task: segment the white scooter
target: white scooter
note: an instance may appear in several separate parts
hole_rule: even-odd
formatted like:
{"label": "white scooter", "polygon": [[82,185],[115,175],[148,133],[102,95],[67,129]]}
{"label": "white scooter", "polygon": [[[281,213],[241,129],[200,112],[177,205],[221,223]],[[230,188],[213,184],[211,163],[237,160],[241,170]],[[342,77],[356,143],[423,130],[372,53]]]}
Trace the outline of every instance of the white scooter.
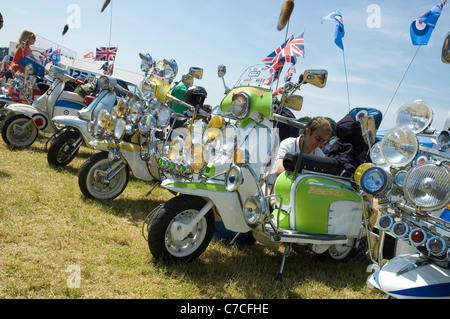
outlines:
{"label": "white scooter", "polygon": [[[74,159],[83,143],[88,146],[94,138],[87,130],[87,124],[91,121],[95,120],[102,109],[110,112],[112,107],[116,104],[117,94],[124,96],[130,92],[119,85],[117,79],[103,75],[96,80],[96,85],[99,91],[95,98],[86,95],[85,99],[93,99],[90,103],[87,101],[84,102],[89,105],[78,112],[78,116],[66,115],[55,116],[52,120],[57,126],[62,126],[63,128],[54,134],[51,139],[52,143],[48,149],[47,158],[49,165],[62,166],[68,165]],[[121,81],[122,85],[127,85],[127,89],[133,84]],[[135,85],[133,92],[138,89]]]}
{"label": "white scooter", "polygon": [[[433,112],[430,106],[423,101],[417,100],[405,104],[398,110],[395,118],[396,128],[388,132],[379,143],[373,147],[371,157],[375,165],[371,167],[359,167],[359,183],[363,193],[368,194],[377,199],[381,215],[377,221],[380,232],[378,240],[380,249],[378,258],[370,268],[377,270],[368,278],[368,286],[383,291],[388,298],[407,299],[419,298],[424,299],[450,298],[450,145],[449,120],[441,132],[432,129]],[[396,238],[394,257],[385,263],[382,254],[383,244],[387,233]],[[450,64],[450,33],[448,33],[442,52],[442,61]],[[419,144],[417,136],[431,137],[435,144],[432,148]]]}
{"label": "white scooter", "polygon": [[78,111],[86,106],[82,97],[76,93],[64,91],[65,83],[69,81],[76,81],[73,77],[69,76],[65,70],[55,66],[50,67],[49,75],[54,81],[46,93],[34,101],[32,105],[24,104],[10,104],[5,107],[6,117],[2,129],[2,137],[5,143],[14,147],[20,148],[27,147],[33,144],[37,137],[40,131],[44,133],[55,133],[58,129],[52,121],[52,118],[59,115],[68,115],[77,116]]}

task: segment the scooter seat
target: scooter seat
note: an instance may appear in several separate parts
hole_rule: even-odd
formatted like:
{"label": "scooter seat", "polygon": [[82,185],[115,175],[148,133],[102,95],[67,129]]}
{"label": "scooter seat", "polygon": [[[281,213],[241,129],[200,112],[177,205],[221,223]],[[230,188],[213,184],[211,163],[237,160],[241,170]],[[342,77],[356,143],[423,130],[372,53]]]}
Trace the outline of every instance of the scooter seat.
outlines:
{"label": "scooter seat", "polygon": [[[308,154],[303,154],[303,158],[301,159],[301,163],[298,168],[298,172],[303,169],[327,174],[335,175],[339,175],[342,173],[342,169],[337,161],[333,158]],[[299,159],[299,153],[287,153],[283,161],[283,165],[286,171],[290,172],[294,172],[297,162]]]}
{"label": "scooter seat", "polygon": [[175,119],[173,118],[171,118],[171,125],[173,121],[175,121],[173,128],[174,129],[181,127],[189,120],[189,118],[182,116],[176,116]]}

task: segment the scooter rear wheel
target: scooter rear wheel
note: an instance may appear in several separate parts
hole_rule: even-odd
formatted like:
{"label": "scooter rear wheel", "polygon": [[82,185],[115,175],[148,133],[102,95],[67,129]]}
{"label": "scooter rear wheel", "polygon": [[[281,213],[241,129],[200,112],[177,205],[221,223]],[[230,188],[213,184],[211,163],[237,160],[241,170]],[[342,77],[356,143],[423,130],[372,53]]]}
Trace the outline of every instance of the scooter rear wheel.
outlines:
{"label": "scooter rear wheel", "polygon": [[171,233],[172,224],[175,222],[187,223],[194,218],[205,205],[206,203],[202,198],[198,197],[184,195],[180,195],[171,199],[162,206],[156,214],[151,223],[148,233],[148,243],[150,251],[155,258],[168,262],[189,262],[198,258],[205,250],[209,244],[213,235],[214,227],[214,217],[212,209],[198,222],[190,233],[184,239],[180,240],[175,239]]}
{"label": "scooter rear wheel", "polygon": [[102,181],[99,172],[106,172],[111,165],[108,159],[108,152],[102,152],[93,155],[81,166],[78,177],[78,181],[81,192],[88,198],[108,200],[113,199],[120,195],[126,187],[129,179],[129,171],[128,166],[122,169],[111,179],[108,182]]}
{"label": "scooter rear wheel", "polygon": [[355,246],[354,248],[355,239],[353,239],[349,244],[345,245],[334,245],[329,248],[326,252],[317,255],[319,259],[320,260],[325,261],[342,262],[346,262],[350,260],[355,254]]}
{"label": "scooter rear wheel", "polygon": [[[21,148],[27,147],[33,144],[37,138],[39,133],[38,129],[34,123],[30,118],[26,116],[21,114],[17,114],[10,117],[6,119],[2,128],[2,138],[6,144],[14,147]],[[25,125],[28,121],[29,125]]]}

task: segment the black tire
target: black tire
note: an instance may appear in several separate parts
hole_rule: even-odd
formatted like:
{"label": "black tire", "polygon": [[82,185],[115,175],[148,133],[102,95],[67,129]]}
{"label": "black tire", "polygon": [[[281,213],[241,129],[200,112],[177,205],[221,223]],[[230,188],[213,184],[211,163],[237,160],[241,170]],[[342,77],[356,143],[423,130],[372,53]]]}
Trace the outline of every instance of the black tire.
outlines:
{"label": "black tire", "polygon": [[169,200],[158,211],[152,221],[148,233],[148,243],[150,251],[154,258],[165,262],[184,263],[192,261],[198,258],[205,250],[209,244],[213,235],[215,221],[212,209],[202,218],[196,226],[195,233],[190,233],[187,237],[182,240],[177,241],[172,239],[170,232],[170,227],[174,221],[184,220],[188,220],[197,214],[203,208],[206,203],[204,199],[194,196],[180,195]]}
{"label": "black tire", "polygon": [[327,251],[321,254],[317,254],[318,259],[321,261],[328,261],[344,263],[349,261],[355,254],[356,250],[354,246],[356,239],[352,240],[349,245],[334,245],[330,247]]}
{"label": "black tire", "polygon": [[[38,129],[34,123],[30,118],[26,116],[21,114],[17,114],[10,117],[5,120],[2,129],[2,138],[6,144],[18,148],[24,148],[29,146],[33,144],[37,138],[39,133]],[[30,121],[30,125],[26,126],[24,130],[18,130],[18,126],[22,125]]]}
{"label": "black tire", "polygon": [[79,132],[73,131],[64,131],[55,139],[49,148],[47,156],[48,164],[56,166],[66,166],[75,158],[79,151],[80,145],[75,149],[71,146],[80,136]]}
{"label": "black tire", "polygon": [[114,199],[122,193],[126,187],[129,179],[129,170],[127,166],[119,172],[108,184],[103,183],[98,179],[97,170],[105,170],[111,166],[108,159],[108,152],[102,152],[93,155],[81,166],[78,177],[78,181],[81,192],[88,198],[107,200]]}

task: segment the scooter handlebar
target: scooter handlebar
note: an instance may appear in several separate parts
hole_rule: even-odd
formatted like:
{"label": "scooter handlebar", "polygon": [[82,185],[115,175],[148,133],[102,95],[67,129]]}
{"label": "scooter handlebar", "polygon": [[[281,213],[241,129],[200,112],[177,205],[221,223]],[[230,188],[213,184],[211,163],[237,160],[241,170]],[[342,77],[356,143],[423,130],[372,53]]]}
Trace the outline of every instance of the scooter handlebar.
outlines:
{"label": "scooter handlebar", "polygon": [[282,116],[278,114],[273,114],[272,116],[272,120],[283,123],[296,128],[300,129],[304,129],[306,128],[306,124],[298,121],[294,119]]}

